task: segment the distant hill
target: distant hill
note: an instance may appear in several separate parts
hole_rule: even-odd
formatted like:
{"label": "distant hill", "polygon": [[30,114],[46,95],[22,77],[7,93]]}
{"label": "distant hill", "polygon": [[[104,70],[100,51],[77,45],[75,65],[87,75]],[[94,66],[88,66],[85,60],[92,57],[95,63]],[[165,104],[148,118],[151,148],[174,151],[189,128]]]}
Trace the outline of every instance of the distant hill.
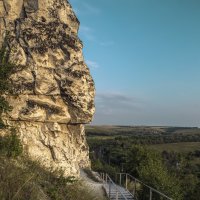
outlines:
{"label": "distant hill", "polygon": [[86,126],[86,134],[89,136],[115,136],[119,135],[122,136],[141,135],[173,135],[196,135],[196,134],[200,135],[200,128],[196,127],[175,127],[157,126]]}

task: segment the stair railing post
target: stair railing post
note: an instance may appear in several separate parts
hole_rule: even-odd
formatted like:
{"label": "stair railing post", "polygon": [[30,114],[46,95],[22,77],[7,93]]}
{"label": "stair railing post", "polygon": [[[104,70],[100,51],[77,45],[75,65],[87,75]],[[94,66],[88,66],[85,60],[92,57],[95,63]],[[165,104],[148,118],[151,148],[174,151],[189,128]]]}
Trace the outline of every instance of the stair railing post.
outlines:
{"label": "stair railing post", "polygon": [[109,198],[111,198],[111,181],[109,179]]}
{"label": "stair railing post", "polygon": [[134,179],[134,194],[132,195],[136,196],[136,179]]}
{"label": "stair railing post", "polygon": [[122,178],[122,174],[120,172],[120,185],[121,187]]}
{"label": "stair railing post", "polygon": [[118,200],[118,192],[116,187],[116,200]]}
{"label": "stair railing post", "polygon": [[152,200],[152,191],[150,187],[150,199],[148,200]]}
{"label": "stair railing post", "polygon": [[125,186],[127,191],[128,185],[128,175],[126,173],[126,181]]}

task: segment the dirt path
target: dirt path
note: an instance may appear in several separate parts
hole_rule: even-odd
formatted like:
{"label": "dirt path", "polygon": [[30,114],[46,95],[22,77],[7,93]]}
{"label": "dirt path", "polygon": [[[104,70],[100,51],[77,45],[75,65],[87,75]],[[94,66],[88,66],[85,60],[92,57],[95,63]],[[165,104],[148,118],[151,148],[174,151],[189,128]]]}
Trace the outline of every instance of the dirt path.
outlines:
{"label": "dirt path", "polygon": [[81,171],[81,178],[91,191],[96,195],[98,200],[103,200],[107,199],[105,197],[105,193],[103,189],[103,184],[99,182],[96,182],[89,178],[86,173],[82,170]]}

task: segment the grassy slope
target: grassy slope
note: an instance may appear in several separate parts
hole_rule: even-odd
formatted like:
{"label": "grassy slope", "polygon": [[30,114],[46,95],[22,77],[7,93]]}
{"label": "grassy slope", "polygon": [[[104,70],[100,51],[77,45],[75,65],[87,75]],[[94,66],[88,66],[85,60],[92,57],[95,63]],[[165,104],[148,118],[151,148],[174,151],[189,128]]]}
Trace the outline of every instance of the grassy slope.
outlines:
{"label": "grassy slope", "polygon": [[83,183],[79,181],[71,182],[69,178],[64,178],[61,171],[51,172],[46,171],[45,169],[41,167],[39,163],[33,162],[24,157],[20,157],[16,159],[6,157],[0,155],[0,178],[1,176],[0,183],[0,199],[3,200],[11,199],[16,200],[67,200],[99,200],[95,196]]}
{"label": "grassy slope", "polygon": [[63,171],[61,170],[48,171],[41,165],[39,161],[35,162],[31,161],[28,156],[23,153],[23,149],[20,140],[14,130],[7,135],[3,137],[0,136],[0,200],[67,200],[97,200],[96,195],[91,192],[91,189],[87,188],[83,182],[76,180],[72,177],[67,178],[63,176]]}

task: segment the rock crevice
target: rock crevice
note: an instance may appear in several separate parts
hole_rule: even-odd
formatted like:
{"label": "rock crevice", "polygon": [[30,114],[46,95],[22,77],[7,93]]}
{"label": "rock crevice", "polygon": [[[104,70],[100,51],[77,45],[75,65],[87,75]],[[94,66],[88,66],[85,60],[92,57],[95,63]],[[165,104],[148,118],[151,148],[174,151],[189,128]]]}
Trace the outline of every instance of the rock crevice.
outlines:
{"label": "rock crevice", "polygon": [[82,51],[83,46],[78,36],[79,22],[73,11],[71,6],[68,1],[64,0],[0,0],[0,48],[6,41],[6,45],[9,50],[9,60],[21,68],[11,75],[10,80],[13,85],[14,95],[10,95],[6,97],[13,109],[5,118],[6,123],[17,127],[24,147],[32,158],[40,161],[45,167],[54,169],[61,168],[65,171],[65,175],[78,175],[81,167],[88,167],[90,164],[88,153],[88,147],[86,143],[84,128],[83,124],[89,123],[92,119],[94,112],[94,98],[95,92],[94,83],[87,66],[84,61]]}

